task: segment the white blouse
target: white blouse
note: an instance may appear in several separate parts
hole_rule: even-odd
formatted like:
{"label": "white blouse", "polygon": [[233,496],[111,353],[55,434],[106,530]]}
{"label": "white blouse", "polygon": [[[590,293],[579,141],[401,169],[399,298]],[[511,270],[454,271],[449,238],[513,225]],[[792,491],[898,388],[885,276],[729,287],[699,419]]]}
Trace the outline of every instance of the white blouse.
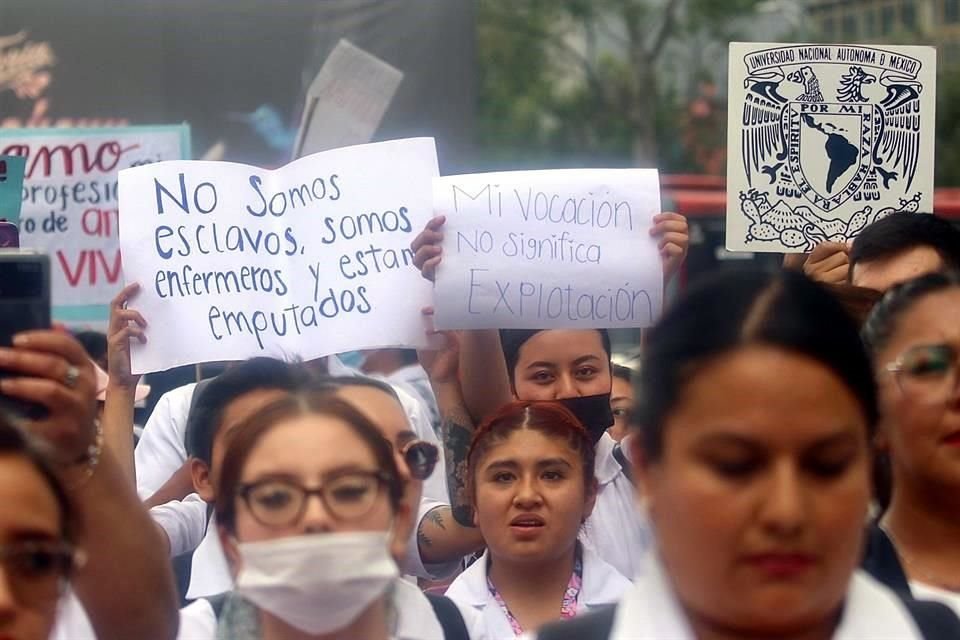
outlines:
{"label": "white blouse", "polygon": [[623,471],[613,454],[616,443],[610,435],[605,433],[597,444],[595,474],[599,484],[598,494],[594,510],[582,528],[581,535],[585,547],[590,547],[606,562],[613,566],[620,574],[631,580],[642,570],[644,559],[652,545],[653,536],[648,521],[639,507],[635,487]]}
{"label": "white blouse", "polygon": [[[656,553],[650,553],[645,560],[643,571],[617,607],[612,630],[609,640],[696,640],[694,633],[669,583]],[[924,640],[911,615],[897,594],[858,569],[853,575],[849,585],[843,615],[832,640]]]}
{"label": "white blouse", "polygon": [[[502,609],[490,593],[487,584],[487,566],[489,558],[489,550],[451,583],[446,593],[447,597],[455,602],[466,620],[472,615],[482,618],[484,632],[491,639],[502,640],[514,637],[511,625]],[[583,552],[583,570],[581,591],[578,601],[578,613],[586,612],[592,608],[617,602],[631,586],[630,582],[589,548],[584,547]]]}

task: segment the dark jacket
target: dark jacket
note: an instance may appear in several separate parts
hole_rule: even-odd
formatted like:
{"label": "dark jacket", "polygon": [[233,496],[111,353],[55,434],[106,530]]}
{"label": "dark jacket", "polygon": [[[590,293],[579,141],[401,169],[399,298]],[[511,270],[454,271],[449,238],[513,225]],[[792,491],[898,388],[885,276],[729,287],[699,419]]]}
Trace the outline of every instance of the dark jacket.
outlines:
{"label": "dark jacket", "polygon": [[912,597],[907,576],[904,571],[895,547],[888,535],[874,522],[867,530],[864,558],[861,564],[862,568],[877,580],[893,590],[903,597]]}

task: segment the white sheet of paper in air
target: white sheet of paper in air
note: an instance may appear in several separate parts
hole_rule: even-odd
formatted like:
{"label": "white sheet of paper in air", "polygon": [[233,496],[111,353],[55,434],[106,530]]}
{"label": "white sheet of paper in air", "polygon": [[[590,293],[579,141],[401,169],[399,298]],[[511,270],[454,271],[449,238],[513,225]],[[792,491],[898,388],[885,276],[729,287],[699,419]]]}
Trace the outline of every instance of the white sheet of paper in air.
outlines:
{"label": "white sheet of paper in air", "polygon": [[848,241],[869,224],[896,211],[932,211],[933,203],[936,52],[932,47],[896,46],[731,43],[729,61],[728,157],[726,243],[729,250],[771,252],[806,252],[822,241]]}
{"label": "white sheet of paper in air", "polygon": [[523,171],[441,177],[433,181],[435,213],[446,215],[442,260],[437,273],[434,300],[437,327],[447,329],[514,328],[604,328],[649,326],[658,317],[662,304],[662,269],[656,240],[649,235],[653,217],[661,211],[658,172],[648,169],[586,170]]}
{"label": "white sheet of paper in air", "polygon": [[293,151],[293,159],[321,151],[369,142],[379,126],[403,78],[403,72],[342,38],[330,54],[308,90],[305,106]]}
{"label": "white sheet of paper in air", "polygon": [[419,347],[427,345],[422,309],[431,303],[431,287],[414,266],[410,243],[432,216],[432,179],[439,174],[434,139],[419,138],[348,147],[304,157],[274,171],[228,162],[162,162],[120,172],[120,235],[124,281],[143,285],[132,305],[148,320],[147,344],[131,343],[133,371],[143,373],[200,362],[246,359],[257,355],[311,359],[348,350],[387,347]]}

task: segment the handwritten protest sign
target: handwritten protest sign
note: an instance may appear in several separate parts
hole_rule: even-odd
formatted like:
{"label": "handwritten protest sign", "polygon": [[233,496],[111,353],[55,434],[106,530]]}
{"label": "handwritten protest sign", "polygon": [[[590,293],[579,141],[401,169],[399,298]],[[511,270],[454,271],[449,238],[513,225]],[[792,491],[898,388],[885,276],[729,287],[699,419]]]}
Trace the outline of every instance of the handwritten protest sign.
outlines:
{"label": "handwritten protest sign", "polygon": [[329,56],[308,90],[305,106],[293,152],[293,158],[344,146],[367,143],[371,140],[402,80],[404,73],[346,40],[340,40]]}
{"label": "handwritten protest sign", "polygon": [[936,51],[931,47],[839,45],[788,45],[761,43],[732,43],[730,47],[727,206],[727,249],[744,251],[807,252],[822,241],[844,242],[856,236],[866,225],[895,212],[932,211],[933,203]]}
{"label": "handwritten protest sign", "polygon": [[96,305],[97,319],[105,320],[108,312],[105,306],[120,288],[121,269],[117,230],[118,206],[117,174],[122,169],[143,164],[186,157],[189,153],[189,127],[185,125],[104,129],[0,129],[0,155],[19,155],[26,159],[26,172],[22,192],[20,245],[50,254],[52,300],[56,319],[71,320],[70,309]]}
{"label": "handwritten protest sign", "polygon": [[430,302],[430,288],[413,265],[410,243],[432,214],[431,184],[438,171],[434,140],[421,138],[350,147],[308,156],[274,171],[224,162],[166,162],[120,172],[121,240],[125,280],[143,285],[134,304],[149,322],[147,345],[133,344],[132,359],[135,372],[143,373],[196,362],[243,359],[258,355],[316,357],[353,349],[425,345],[421,309]]}
{"label": "handwritten protest sign", "polygon": [[437,327],[449,329],[583,327],[588,328],[642,327],[652,324],[662,307],[662,271],[656,242],[649,236],[653,216],[660,212],[658,173],[654,170],[589,170],[508,172],[443,177],[434,181],[434,211],[448,216],[444,231],[443,259],[438,270],[434,298]]}

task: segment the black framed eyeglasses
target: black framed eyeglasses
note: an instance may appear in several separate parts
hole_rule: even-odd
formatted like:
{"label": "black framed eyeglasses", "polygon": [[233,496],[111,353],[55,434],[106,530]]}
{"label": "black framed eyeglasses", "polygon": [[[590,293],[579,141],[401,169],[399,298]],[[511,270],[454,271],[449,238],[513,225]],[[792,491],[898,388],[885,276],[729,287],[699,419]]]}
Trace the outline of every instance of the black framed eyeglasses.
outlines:
{"label": "black framed eyeglasses", "polygon": [[68,543],[63,541],[33,540],[0,545],[0,562],[15,599],[23,606],[30,607],[48,604],[60,598],[75,570],[83,565],[84,556]]}
{"label": "black framed eyeglasses", "polygon": [[406,463],[413,478],[421,481],[425,480],[431,476],[436,466],[439,459],[439,451],[437,447],[431,443],[421,440],[413,440],[402,446],[400,453]]}
{"label": "black framed eyeglasses", "polygon": [[935,403],[946,401],[956,388],[960,369],[960,353],[952,346],[948,344],[917,345],[905,351],[892,363],[886,366],[886,371],[894,375],[901,391],[922,402]]}
{"label": "black framed eyeglasses", "polygon": [[373,508],[384,487],[390,484],[392,479],[387,473],[376,471],[346,471],[327,477],[319,487],[308,488],[290,479],[278,478],[268,478],[242,485],[238,492],[254,519],[264,526],[277,528],[293,525],[302,519],[310,496],[319,497],[325,509],[333,519],[344,522],[354,521],[368,515]]}

